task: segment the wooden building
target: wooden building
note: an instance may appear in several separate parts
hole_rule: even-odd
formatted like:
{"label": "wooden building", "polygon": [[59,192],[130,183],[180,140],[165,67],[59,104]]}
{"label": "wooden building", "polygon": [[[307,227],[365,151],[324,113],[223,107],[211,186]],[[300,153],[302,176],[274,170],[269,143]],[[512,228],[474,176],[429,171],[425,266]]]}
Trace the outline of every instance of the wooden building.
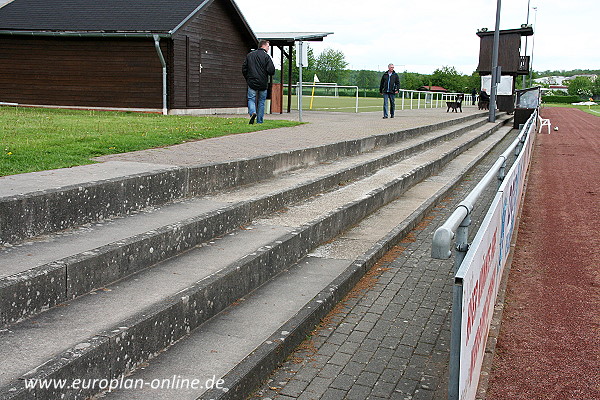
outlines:
{"label": "wooden building", "polygon": [[247,52],[257,47],[257,40],[234,0],[15,0],[0,8],[0,102],[25,105],[134,110],[177,114],[190,113],[245,112],[247,86],[240,69]]}
{"label": "wooden building", "polygon": [[[503,30],[499,31],[498,66],[501,66],[501,76],[512,78],[510,94],[497,95],[497,106],[500,111],[514,112],[514,97],[516,80],[517,76],[530,74],[530,57],[521,54],[521,37],[533,35],[533,30],[531,26],[525,26],[519,29]],[[494,36],[494,31],[480,30],[476,33],[480,38],[480,44],[479,63],[476,71],[482,76],[492,75],[492,60]]]}

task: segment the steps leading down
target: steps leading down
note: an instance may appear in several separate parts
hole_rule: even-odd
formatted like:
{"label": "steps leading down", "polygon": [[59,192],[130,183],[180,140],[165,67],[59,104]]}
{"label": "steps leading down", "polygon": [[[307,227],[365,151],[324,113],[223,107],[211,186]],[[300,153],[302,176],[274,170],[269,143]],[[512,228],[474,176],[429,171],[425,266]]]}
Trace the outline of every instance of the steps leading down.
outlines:
{"label": "steps leading down", "polygon": [[[510,131],[503,116],[496,124],[474,120],[405,138],[392,144],[355,155],[304,167],[248,185],[150,208],[134,214],[84,226],[3,248],[2,253],[0,354],[9,362],[0,366],[0,398],[32,399],[83,398],[106,392],[109,382],[121,382],[121,389],[103,394],[110,398],[174,398],[171,389],[157,390],[150,384],[158,379],[220,379],[227,390],[179,389],[175,398],[243,397],[319,319],[376,259],[478,160]],[[133,391],[124,386],[135,381],[149,383]]]}

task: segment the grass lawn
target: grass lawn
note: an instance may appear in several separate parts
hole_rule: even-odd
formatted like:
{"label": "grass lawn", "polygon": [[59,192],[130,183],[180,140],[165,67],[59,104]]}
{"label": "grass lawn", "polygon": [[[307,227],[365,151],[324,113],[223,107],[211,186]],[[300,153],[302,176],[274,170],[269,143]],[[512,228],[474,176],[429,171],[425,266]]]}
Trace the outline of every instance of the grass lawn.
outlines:
{"label": "grass lawn", "polygon": [[165,116],[158,114],[145,114],[139,113],[30,108],[20,107],[0,107],[0,176],[68,167],[93,163],[91,157],[159,147],[208,138],[281,127],[299,125],[298,121],[266,120],[264,124],[248,125],[248,117],[233,118],[185,116]]}
{"label": "grass lawn", "polygon": [[543,103],[543,107],[558,107],[577,108],[583,111],[591,114],[596,116],[600,116],[600,105],[591,106],[575,105],[570,104],[554,103]]}
{"label": "grass lawn", "polygon": [[[346,96],[335,97],[315,96],[313,100],[312,110],[317,111],[348,112],[356,112],[356,97]],[[383,97],[359,97],[358,102],[358,112],[381,111],[383,106]],[[434,99],[433,103],[426,103],[424,97],[419,101],[416,97],[412,99],[412,106],[414,109],[421,108],[446,108],[445,101]],[[302,109],[305,110],[310,110],[311,99],[311,95],[304,95]],[[401,111],[403,103],[403,99],[396,96],[396,109]],[[404,109],[411,109],[411,98],[404,98]],[[298,99],[294,94],[292,97],[292,109],[297,110]]]}

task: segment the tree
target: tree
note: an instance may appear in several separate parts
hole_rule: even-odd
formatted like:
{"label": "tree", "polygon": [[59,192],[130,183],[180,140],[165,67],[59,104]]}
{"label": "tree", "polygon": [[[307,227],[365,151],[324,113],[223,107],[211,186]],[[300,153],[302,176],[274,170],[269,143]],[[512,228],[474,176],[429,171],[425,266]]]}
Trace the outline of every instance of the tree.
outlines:
{"label": "tree", "polygon": [[320,81],[325,82],[336,82],[341,81],[344,76],[345,70],[348,64],[345,60],[345,57],[342,51],[327,48],[317,57],[315,69]]}
{"label": "tree", "polygon": [[426,80],[426,76],[418,73],[404,72],[399,74],[401,83],[400,84],[402,89],[412,90],[416,90],[421,86],[425,85]]}
{"label": "tree", "polygon": [[[312,82],[315,72],[316,60],[314,56],[314,52],[308,43],[303,44],[307,46],[307,50],[308,66],[303,66],[303,82]],[[296,51],[295,47],[292,47],[292,78],[291,82],[295,85],[299,80],[299,69],[296,65]],[[284,72],[286,76],[286,82],[289,69],[289,63],[287,58],[285,58],[284,63]]]}
{"label": "tree", "polygon": [[463,77],[465,81],[468,91],[471,91],[473,88],[476,89],[478,93],[481,85],[481,77],[475,70],[470,76],[464,75]]}
{"label": "tree", "polygon": [[572,80],[566,81],[568,88],[568,95],[575,95],[580,96],[584,98],[591,98],[592,94],[593,85],[591,80],[587,77],[577,77]]}
{"label": "tree", "polygon": [[596,78],[593,83],[592,91],[595,96],[600,96],[600,79]]}
{"label": "tree", "polygon": [[433,85],[443,87],[451,92],[458,92],[462,93],[469,90],[469,86],[467,81],[458,73],[454,67],[449,67],[445,66],[440,69],[435,70],[431,77],[431,81]]}
{"label": "tree", "polygon": [[356,76],[355,75],[355,80],[353,84],[362,88],[379,88],[379,82],[380,78],[378,73],[374,71],[364,70],[360,70]]}

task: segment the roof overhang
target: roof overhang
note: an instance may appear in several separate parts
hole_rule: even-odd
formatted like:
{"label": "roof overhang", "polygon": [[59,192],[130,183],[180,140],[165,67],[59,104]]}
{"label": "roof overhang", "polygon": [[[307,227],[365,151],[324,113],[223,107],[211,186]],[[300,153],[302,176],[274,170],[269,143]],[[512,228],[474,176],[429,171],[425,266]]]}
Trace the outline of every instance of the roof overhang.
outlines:
{"label": "roof overhang", "polygon": [[[517,29],[501,30],[500,29],[499,34],[519,34],[522,36],[531,36],[534,34],[533,29],[530,25],[526,25],[521,28]],[[476,34],[480,37],[489,36],[493,36],[495,31],[489,31],[481,29],[476,32]]]}
{"label": "roof overhang", "polygon": [[256,37],[260,40],[268,40],[271,45],[278,46],[290,46],[299,41],[322,41],[327,36],[334,33],[332,32],[257,32]]}

